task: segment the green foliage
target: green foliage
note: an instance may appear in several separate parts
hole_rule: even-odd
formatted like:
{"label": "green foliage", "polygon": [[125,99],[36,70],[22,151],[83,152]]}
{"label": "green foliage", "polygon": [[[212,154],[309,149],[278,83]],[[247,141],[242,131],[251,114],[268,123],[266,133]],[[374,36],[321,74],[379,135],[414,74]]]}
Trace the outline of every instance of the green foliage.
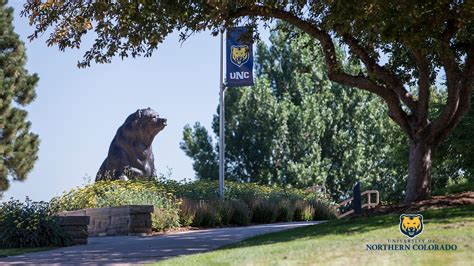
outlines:
{"label": "green foliage", "polygon": [[[197,220],[192,223],[196,226],[201,225],[201,221],[205,219],[208,227],[208,221],[213,221],[217,223],[215,216],[220,216],[220,225],[225,225],[230,218],[230,224],[243,225],[247,225],[250,221],[256,223],[271,223],[277,221],[291,221],[296,207],[306,203],[305,207],[317,210],[317,215],[312,216],[312,210],[310,217],[305,216],[305,220],[319,219],[318,220],[334,219],[336,211],[333,205],[321,194],[301,190],[294,188],[270,187],[253,183],[242,183],[226,181],[225,195],[226,201],[222,202],[218,200],[218,181],[197,180],[197,181],[176,185],[175,181],[171,181],[173,188],[178,196],[183,198],[181,207],[183,220],[191,221],[199,208],[204,208],[200,212]],[[166,187],[166,183],[161,184]]]}
{"label": "green foliage", "polygon": [[87,185],[85,187],[73,189],[68,192],[64,192],[61,196],[53,198],[50,203],[51,207],[55,212],[76,210],[87,208],[100,208],[127,205],[155,205],[155,211],[152,215],[152,226],[153,230],[158,231],[179,227],[179,203],[174,196],[172,191],[168,191],[157,185],[153,182],[143,182],[139,181],[131,182],[116,180],[118,181],[102,181]]}
{"label": "green foliage", "polygon": [[[473,2],[456,0],[430,1],[382,1],[378,0],[316,1],[156,1],[145,4],[132,1],[118,1],[111,3],[100,1],[46,1],[28,1],[22,14],[35,26],[31,41],[49,31],[48,45],[58,45],[60,50],[79,47],[86,32],[93,30],[97,35],[92,46],[78,65],[82,67],[90,66],[90,62],[109,63],[116,54],[123,57],[149,56],[168,35],[178,29],[182,41],[193,34],[210,30],[214,35],[239,24],[256,31],[260,22],[266,28],[277,19],[288,23],[278,25],[291,41],[302,34],[296,28],[310,35],[309,49],[323,47],[324,64],[332,81],[373,93],[381,97],[390,109],[390,118],[398,124],[412,143],[424,143],[435,149],[452,131],[469,108],[474,71],[474,33]],[[240,152],[249,158],[230,158],[229,171],[239,173],[234,179],[252,178],[266,184],[278,182],[299,186],[326,181],[333,198],[341,198],[354,178],[380,185],[389,195],[398,195],[398,184],[405,175],[397,172],[397,167],[387,168],[385,157],[391,155],[375,143],[398,144],[401,137],[397,132],[391,140],[395,142],[384,142],[380,135],[365,138],[361,127],[370,132],[371,128],[391,130],[392,125],[377,123],[357,125],[355,131],[349,126],[334,136],[343,143],[353,142],[347,147],[336,147],[331,153],[339,156],[341,162],[328,162],[332,157],[326,157],[322,145],[326,142],[313,142],[313,138],[333,139],[332,135],[320,135],[327,132],[324,127],[313,130],[303,130],[318,124],[319,109],[312,109],[306,114],[288,107],[276,121],[266,110],[284,110],[276,107],[266,93],[258,98],[264,109],[251,113],[252,118],[267,118],[270,123],[254,124],[256,129],[274,128],[280,136],[285,130],[285,117],[298,126],[309,140],[301,141],[299,134],[290,135],[285,142],[269,143],[267,133],[245,140],[257,146],[252,150],[251,144]],[[407,203],[429,197],[431,186],[420,186],[431,179],[417,166],[427,154],[410,153],[410,160],[415,166],[410,173],[409,189],[405,199]],[[428,118],[429,89],[440,78],[444,79],[451,100],[446,103],[441,115]],[[346,96],[353,100],[344,111],[360,116],[366,108],[371,108],[373,113],[363,116],[368,119],[383,108],[375,108],[370,102],[364,107],[365,100],[372,101],[373,97],[362,94],[354,97],[352,93],[342,89],[337,100]],[[276,96],[289,97],[292,104],[305,101],[297,91],[286,89],[293,83],[277,83],[277,87],[285,92]],[[293,75],[291,62],[285,58],[271,62],[289,75]],[[339,41],[349,53],[349,59],[338,55],[336,45]],[[381,159],[362,162],[357,158],[378,154]],[[351,116],[343,116],[336,120],[354,126]],[[288,146],[298,160],[286,159]],[[347,63],[365,67],[347,68]],[[284,169],[272,170],[273,163]],[[417,87],[415,92],[407,91],[412,85]],[[256,33],[245,38],[259,39]],[[318,91],[320,85],[307,87]],[[254,166],[250,158],[258,158]],[[291,145],[294,140],[303,145]],[[291,123],[286,123],[286,127],[291,130]],[[311,63],[308,71],[313,71]],[[234,135],[224,136],[233,139]]]}
{"label": "green foliage", "polygon": [[224,202],[217,198],[218,182],[203,180],[192,182],[179,182],[161,179],[156,181],[102,181],[72,190],[52,199],[49,205],[52,212],[68,211],[89,208],[111,207],[115,206],[149,204],[155,206],[155,211],[152,215],[152,230],[161,231],[182,226],[196,226],[209,227],[227,225],[246,225],[251,222],[260,223],[266,223],[275,222],[279,214],[284,213],[292,221],[295,204],[302,204],[318,206],[322,210],[320,215],[314,219],[324,220],[335,218],[335,210],[330,202],[321,195],[293,188],[285,189],[278,187],[272,187],[247,183],[226,182],[226,198]]}
{"label": "green foliage", "polygon": [[276,219],[277,222],[290,222],[293,220],[294,214],[294,210],[292,203],[286,200],[284,200],[279,202],[278,207]]}
{"label": "green foliage", "polygon": [[293,216],[294,221],[308,221],[313,220],[314,213],[314,209],[312,205],[302,201],[298,201],[295,203],[294,218]]}
{"label": "green foliage", "polygon": [[11,200],[0,204],[0,248],[31,248],[35,247],[64,246],[71,244],[71,240],[70,236],[66,234],[52,216],[50,216],[50,211],[48,203],[44,202],[34,202],[27,198],[24,203],[17,200]]}
{"label": "green foliage", "polygon": [[[282,25],[278,23],[270,38],[271,46],[267,47],[261,43],[257,46],[256,68],[259,79],[252,89],[229,90],[226,97],[226,160],[227,178],[244,182],[257,182],[261,184],[276,184],[303,188],[317,184],[326,186],[334,200],[340,200],[348,197],[355,182],[360,181],[365,188],[380,190],[383,202],[396,202],[403,198],[406,185],[408,157],[407,140],[393,122],[385,119],[386,108],[380,100],[368,93],[331,83],[327,78],[322,54],[310,38],[304,35],[288,43],[289,33],[278,28]],[[434,154],[433,190],[445,187],[447,183],[472,177],[471,134],[473,107],[452,135]],[[195,137],[182,140],[181,148],[192,147],[197,150],[201,147],[208,152],[212,142],[205,128],[197,123],[193,129],[186,127],[184,132]],[[447,92],[433,87],[431,92],[430,119],[439,115],[446,101]],[[216,180],[217,162],[186,154],[194,160],[195,169],[206,169],[215,173],[208,178]],[[214,117],[213,130],[218,135],[218,114]],[[358,68],[349,62],[346,66],[347,71],[357,72]],[[213,156],[217,156],[217,145]],[[198,178],[203,178],[201,174],[197,173]]]}
{"label": "green foliage", "polygon": [[[276,186],[270,186],[260,185],[253,183],[244,183],[229,181],[225,181],[225,198],[229,200],[242,200],[245,202],[250,204],[255,198],[284,198],[292,200],[300,199],[319,198],[325,199],[323,194],[319,193],[306,192],[300,189],[292,188],[287,188]],[[176,181],[172,181],[164,183],[158,183],[158,185],[164,189],[168,189],[173,192],[179,197],[183,197],[191,199],[201,199],[205,200],[218,198],[218,181],[198,180],[193,182],[177,183]]]}
{"label": "green foliage", "polygon": [[[394,123],[385,118],[386,109],[381,100],[366,92],[332,83],[327,79],[323,55],[310,37],[304,35],[289,42],[289,33],[278,29],[281,24],[277,24],[270,37],[271,46],[267,47],[261,42],[257,47],[256,72],[259,77],[253,89],[228,90],[226,97],[226,178],[238,181],[304,188],[315,185],[324,185],[328,190],[335,201],[348,197],[353,185],[358,181],[371,188],[381,190],[384,199],[396,200],[402,197],[405,186],[406,168],[405,139]],[[197,146],[208,152],[212,142],[205,128],[197,123],[194,128],[186,127],[184,135],[193,135],[193,138],[184,138],[181,147],[186,151],[192,148],[198,150]],[[195,169],[207,169],[216,168],[218,163],[185,153],[192,158]],[[346,66],[347,71],[357,72],[361,68],[349,62]],[[218,136],[218,113],[214,118],[213,131]],[[215,158],[218,149],[216,145],[214,154]],[[338,52],[342,59],[345,54]],[[202,179],[201,171],[197,176]],[[210,178],[216,178],[214,173]]]}
{"label": "green foliage", "polygon": [[[433,161],[433,190],[435,191],[445,188],[449,185],[465,183],[466,179],[469,183],[474,183],[474,154],[474,93],[471,97],[471,105],[470,110],[453,132],[440,146],[436,151]],[[442,102],[446,102],[446,92],[442,97]],[[442,107],[437,106],[439,110]]]}
{"label": "green foliage", "polygon": [[[293,188],[289,189],[284,189],[280,187],[272,187],[247,183],[226,182],[226,200],[223,202],[217,199],[218,182],[214,181],[196,181],[182,184],[180,188],[176,189],[178,195],[183,198],[181,206],[181,219],[188,221],[187,224],[191,224],[190,220],[194,226],[210,226],[209,224],[217,224],[224,225],[228,224],[245,225],[250,222],[257,223],[271,223],[277,221],[298,221],[334,219],[336,215],[335,207],[328,200],[321,196],[312,192],[308,192]],[[195,220],[196,212],[199,215]]]}
{"label": "green foliage", "polygon": [[224,202],[220,202],[218,211],[221,218],[221,224],[223,225],[227,225],[231,224],[232,218],[234,214],[234,212],[232,202],[226,201],[222,201]]}
{"label": "green foliage", "polygon": [[181,226],[187,227],[188,226],[192,225],[194,219],[196,214],[196,210],[198,206],[195,202],[194,200],[191,200],[184,198],[181,200],[180,209],[180,216],[179,214],[180,219],[179,221]]}
{"label": "green foliage", "polygon": [[275,201],[267,200],[257,200],[254,204],[252,210],[252,222],[257,223],[271,223],[275,222],[277,217],[278,207],[274,202]]}
{"label": "green foliage", "polygon": [[313,220],[317,221],[322,220],[329,220],[337,218],[336,213],[335,206],[331,206],[328,202],[322,200],[316,199],[312,199],[308,201],[312,206],[314,209]]}
{"label": "green foliage", "polygon": [[18,35],[14,32],[13,21],[13,9],[6,7],[6,0],[0,0],[0,199],[2,195],[2,191],[6,191],[9,186],[9,177],[15,180],[25,180],[28,174],[32,169],[37,159],[37,155],[39,147],[39,139],[37,135],[30,132],[31,123],[27,119],[27,111],[23,109],[36,98],[35,87],[39,79],[36,74],[30,75],[25,67],[26,63],[26,57],[24,43],[20,40]]}
{"label": "green foliage", "polygon": [[180,144],[181,149],[185,152],[187,156],[194,158],[197,160],[193,163],[193,167],[196,173],[196,178],[203,180],[206,179],[216,180],[218,178],[217,174],[218,172],[217,159],[216,154],[213,150],[212,141],[208,134],[207,130],[198,123],[196,123],[193,128],[185,126],[183,133],[183,140]]}
{"label": "green foliage", "polygon": [[195,211],[195,214],[192,225],[194,226],[213,227],[221,225],[221,214],[219,211],[219,203],[212,201],[206,201],[200,200]]}
{"label": "green foliage", "polygon": [[231,225],[246,225],[251,222],[256,224],[265,223],[296,221],[325,220],[336,218],[334,209],[323,203],[318,201],[308,201],[300,200],[290,201],[282,198],[272,199],[253,198],[253,201],[249,204],[239,200],[228,200],[224,201],[214,200],[183,200],[181,216],[182,220],[186,221],[187,225],[207,227]]}
{"label": "green foliage", "polygon": [[247,204],[241,201],[235,200],[231,202],[233,210],[233,214],[230,223],[233,224],[237,225],[244,226],[249,224],[251,220],[251,211]]}
{"label": "green foliage", "polygon": [[437,196],[440,195],[447,195],[459,193],[467,191],[474,191],[474,181],[470,181],[466,179],[463,180],[450,183],[448,183],[446,187],[439,188],[433,191],[433,195]]}
{"label": "green foliage", "polygon": [[248,206],[241,201],[235,200],[231,200],[221,201],[213,199],[214,200],[198,200],[182,199],[181,210],[180,216],[183,222],[182,225],[186,226],[190,225],[195,226],[203,226],[205,227],[225,225],[248,225],[251,217],[251,212]]}
{"label": "green foliage", "polygon": [[[407,78],[418,75],[411,72],[414,64],[411,54],[406,52],[408,43],[422,48],[427,53],[433,53],[439,49],[438,45],[422,45],[437,41],[446,26],[446,21],[451,21],[455,26],[456,39],[453,45],[461,51],[465,51],[472,40],[472,3],[468,1],[397,1],[353,0],[340,2],[336,1],[240,1],[164,1],[141,4],[135,2],[121,1],[110,3],[98,1],[92,1],[85,3],[73,1],[47,1],[46,3],[38,1],[28,1],[22,14],[28,17],[35,30],[30,39],[37,38],[50,29],[51,34],[46,42],[50,45],[58,45],[61,50],[79,47],[83,38],[88,31],[95,31],[98,37],[79,65],[83,67],[89,65],[92,60],[98,63],[108,63],[116,54],[122,57],[150,56],[160,43],[171,33],[176,30],[181,31],[181,39],[184,40],[194,33],[209,30],[215,35],[222,29],[241,24],[257,29],[257,16],[267,25],[276,18],[288,21],[302,27],[303,22],[309,21],[309,25],[328,32],[332,32],[339,37],[345,33],[349,33],[356,37],[363,45],[370,44],[370,52],[375,53],[377,48],[391,56],[389,62],[392,68]],[[437,56],[432,61],[439,63]]]}

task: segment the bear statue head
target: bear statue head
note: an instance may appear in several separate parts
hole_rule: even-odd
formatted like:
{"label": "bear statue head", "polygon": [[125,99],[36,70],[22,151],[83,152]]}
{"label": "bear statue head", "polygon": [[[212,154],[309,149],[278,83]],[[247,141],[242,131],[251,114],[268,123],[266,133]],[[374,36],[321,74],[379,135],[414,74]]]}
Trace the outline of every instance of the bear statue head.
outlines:
{"label": "bear statue head", "polygon": [[157,112],[150,108],[145,109],[139,109],[128,117],[125,123],[130,132],[133,132],[134,134],[138,134],[136,137],[143,140],[143,141],[151,143],[156,135],[167,126],[167,119],[163,118],[160,118]]}

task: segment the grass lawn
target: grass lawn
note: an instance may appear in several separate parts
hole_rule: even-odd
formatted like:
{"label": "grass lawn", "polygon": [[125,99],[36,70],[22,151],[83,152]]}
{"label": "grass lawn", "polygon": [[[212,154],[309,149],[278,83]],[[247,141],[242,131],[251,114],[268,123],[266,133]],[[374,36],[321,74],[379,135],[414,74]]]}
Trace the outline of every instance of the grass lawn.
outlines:
{"label": "grass lawn", "polygon": [[388,244],[389,240],[404,240],[409,238],[399,232],[399,215],[388,215],[348,220],[335,220],[322,224],[254,237],[235,245],[230,246],[211,252],[179,257],[161,262],[156,265],[297,265],[413,265],[473,265],[474,257],[474,206],[466,206],[421,212],[424,217],[424,232],[415,238],[416,240],[433,241],[437,244],[457,244],[457,250],[453,251],[371,251],[367,250],[367,244]]}
{"label": "grass lawn", "polygon": [[20,255],[26,253],[43,251],[48,250],[53,248],[51,247],[42,247],[38,248],[16,248],[0,249],[0,257],[12,256],[16,255]]}

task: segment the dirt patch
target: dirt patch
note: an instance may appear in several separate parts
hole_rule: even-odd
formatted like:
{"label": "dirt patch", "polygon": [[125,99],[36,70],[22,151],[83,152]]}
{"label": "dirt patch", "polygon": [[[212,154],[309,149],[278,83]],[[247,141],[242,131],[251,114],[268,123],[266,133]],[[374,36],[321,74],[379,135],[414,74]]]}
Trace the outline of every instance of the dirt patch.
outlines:
{"label": "dirt patch", "polygon": [[374,214],[402,213],[406,212],[423,211],[433,209],[437,209],[456,206],[467,205],[474,205],[474,192],[470,191],[450,195],[442,196],[434,196],[430,199],[417,202],[410,204],[403,204],[381,205],[376,207],[372,212]]}

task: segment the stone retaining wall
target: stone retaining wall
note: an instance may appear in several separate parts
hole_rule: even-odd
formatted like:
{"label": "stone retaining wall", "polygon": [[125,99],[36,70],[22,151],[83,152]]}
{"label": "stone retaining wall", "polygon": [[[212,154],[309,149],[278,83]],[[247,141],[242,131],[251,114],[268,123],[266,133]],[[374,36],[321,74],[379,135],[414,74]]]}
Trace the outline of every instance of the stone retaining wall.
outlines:
{"label": "stone retaining wall", "polygon": [[151,234],[152,231],[151,226],[152,226],[151,215],[154,209],[153,205],[129,205],[125,206],[104,208],[96,208],[80,210],[76,211],[64,212],[57,214],[63,216],[90,216],[90,222],[88,229],[89,236],[98,236],[137,235],[144,235]]}
{"label": "stone retaining wall", "polygon": [[65,217],[57,216],[55,218],[63,230],[71,236],[74,245],[78,245],[87,244],[88,234],[88,226],[90,222],[90,217],[86,216],[69,216]]}

